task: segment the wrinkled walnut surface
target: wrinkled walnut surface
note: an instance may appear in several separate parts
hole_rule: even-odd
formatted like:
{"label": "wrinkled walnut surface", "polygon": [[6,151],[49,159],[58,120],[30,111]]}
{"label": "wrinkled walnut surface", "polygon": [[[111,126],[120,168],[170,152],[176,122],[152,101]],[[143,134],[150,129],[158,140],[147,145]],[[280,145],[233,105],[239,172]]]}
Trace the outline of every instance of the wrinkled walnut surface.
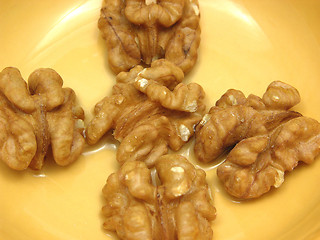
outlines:
{"label": "wrinkled walnut surface", "polygon": [[245,199],[256,198],[269,191],[273,187],[277,188],[284,182],[284,172],[291,171],[297,166],[299,161],[310,164],[320,152],[320,123],[313,119],[305,117],[297,117],[279,126],[269,134],[248,138],[241,141],[234,147],[228,155],[226,161],[218,167],[217,174],[228,193],[238,198]]}
{"label": "wrinkled walnut surface", "polygon": [[229,106],[239,105],[243,105],[251,107],[257,110],[287,110],[291,108],[300,102],[300,96],[298,90],[292,86],[283,82],[279,81],[275,81],[270,83],[266,91],[261,98],[255,95],[251,94],[246,98],[244,94],[240,90],[230,89],[216,102],[216,106],[225,108]]}
{"label": "wrinkled walnut surface", "polygon": [[169,147],[177,152],[190,138],[194,133],[194,126],[201,120],[205,107],[203,102],[204,96],[204,91],[200,86],[194,83],[186,85],[181,82],[184,76],[183,72],[171,62],[162,59],[153,62],[150,68],[145,68],[138,66],[130,70],[130,72],[121,72],[117,77],[117,83],[113,88],[111,97],[106,97],[96,105],[94,112],[95,116],[87,126],[86,133],[87,140],[89,144],[94,144],[105,134],[110,130],[114,129],[113,135],[117,140],[121,142],[117,152],[117,159],[121,164],[127,161],[145,161],[150,168],[158,157],[167,153]]}
{"label": "wrinkled walnut surface", "polygon": [[104,228],[108,230],[117,232],[120,239],[128,239],[137,240],[144,239],[148,240],[165,239],[204,239],[212,239],[212,231],[210,223],[215,219],[216,212],[211,202],[208,186],[206,182],[206,175],[203,170],[197,169],[183,157],[179,155],[166,155],[159,158],[155,166],[156,170],[155,175],[152,175],[151,170],[147,168],[145,163],[137,161],[130,161],[123,164],[118,172],[114,173],[109,176],[106,184],[103,189],[103,193],[106,203],[102,210],[105,217]]}
{"label": "wrinkled walnut surface", "polygon": [[198,159],[203,162],[209,162],[215,159],[230,147],[234,146],[238,142],[246,138],[259,135],[266,134],[281,124],[293,118],[301,116],[299,113],[287,110],[296,104],[300,101],[300,97],[298,91],[290,85],[277,81],[271,83],[268,88],[262,99],[252,94],[246,98],[241,91],[230,89],[217,101],[216,106],[212,107],[209,112],[205,115],[196,129],[196,140],[194,150]]}
{"label": "wrinkled walnut surface", "polygon": [[77,105],[74,91],[69,88],[62,88],[63,81],[59,75],[52,69],[38,69],[31,74],[28,80],[28,85],[23,79],[18,69],[14,68],[5,68],[0,74],[0,157],[8,166],[16,170],[22,170],[29,167],[37,170],[42,168],[49,147],[51,144],[54,159],[57,164],[64,166],[69,164],[78,158],[82,151],[85,142],[80,130],[76,125],[76,121],[84,119],[84,113],[81,107]]}
{"label": "wrinkled walnut surface", "polygon": [[129,70],[135,66],[143,63],[149,65],[155,60],[164,58],[172,62],[181,68],[185,72],[189,72],[197,60],[197,52],[200,42],[200,29],[199,22],[200,18],[199,5],[197,0],[180,0],[176,1],[168,0],[155,1],[151,0],[104,0],[98,25],[103,37],[106,41],[108,53],[108,58],[111,69],[116,73]]}

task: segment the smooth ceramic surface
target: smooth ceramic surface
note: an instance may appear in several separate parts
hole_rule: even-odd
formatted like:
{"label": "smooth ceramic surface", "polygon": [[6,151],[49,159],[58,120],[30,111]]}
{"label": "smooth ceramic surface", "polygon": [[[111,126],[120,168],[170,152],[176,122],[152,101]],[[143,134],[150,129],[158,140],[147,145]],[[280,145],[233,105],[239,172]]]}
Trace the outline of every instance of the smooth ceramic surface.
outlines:
{"label": "smooth ceramic surface", "polygon": [[[260,0],[200,0],[201,13],[202,39],[198,61],[191,73],[187,75],[186,80],[197,82],[205,88],[210,106],[229,88],[241,89],[246,94],[253,93],[261,96],[270,82],[276,80],[281,80],[291,84],[300,90],[302,101],[295,109],[307,116],[320,120],[320,0]],[[0,69],[9,66],[18,67],[25,79],[38,67],[52,67],[64,78],[64,85],[75,90],[86,113],[87,121],[91,119],[91,112],[95,103],[109,93],[116,77],[108,68],[105,46],[97,28],[97,23],[101,1],[71,0],[46,0],[38,1],[0,0]],[[40,172],[28,170],[20,172],[12,171],[0,161],[0,240],[85,240],[89,239],[104,240],[117,238],[101,228],[103,219],[100,213],[103,202],[101,190],[108,176],[119,167],[115,159],[116,143],[110,138],[106,138],[95,147],[87,147],[78,161],[66,168],[59,167],[49,161]],[[281,240],[320,239],[320,161],[319,157],[311,166],[301,165],[293,172],[286,174],[284,183],[279,189],[274,190],[257,200],[241,202],[228,196],[217,179],[215,167],[219,162],[203,166],[195,161],[191,142],[180,151],[197,165],[207,170],[207,178],[214,197],[214,203],[217,209],[217,218],[212,225],[215,240],[263,240],[276,239]]]}

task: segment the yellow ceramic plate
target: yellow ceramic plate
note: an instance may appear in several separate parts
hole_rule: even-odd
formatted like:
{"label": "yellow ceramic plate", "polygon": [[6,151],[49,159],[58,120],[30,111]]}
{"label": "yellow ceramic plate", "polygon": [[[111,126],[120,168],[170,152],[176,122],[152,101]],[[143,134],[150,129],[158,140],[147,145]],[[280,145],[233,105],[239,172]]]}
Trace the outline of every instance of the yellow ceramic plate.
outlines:
{"label": "yellow ceramic plate", "polygon": [[[320,0],[260,0],[200,0],[201,13],[202,38],[198,63],[187,77],[187,81],[194,81],[205,87],[210,104],[214,103],[227,89],[232,88],[243,90],[245,94],[254,93],[261,96],[271,81],[280,80],[287,82],[298,88],[303,101],[295,109],[306,115],[320,120]],[[0,68],[11,66],[18,67],[26,79],[34,69],[41,67],[52,67],[63,77],[65,86],[72,87],[76,92],[89,120],[95,103],[110,92],[115,79],[107,64],[106,49],[97,29],[97,20],[99,16],[100,0],[93,1],[81,0],[30,0],[26,1],[14,0],[0,0]],[[104,139],[99,146],[88,148],[77,162],[66,168],[59,167],[49,161],[40,172],[28,170],[21,172],[12,171],[1,162],[0,167],[0,240],[82,240],[92,239],[96,240],[117,239],[101,228],[103,219],[99,212],[103,204],[101,190],[109,174],[116,170],[118,166],[115,159],[116,144],[109,139]],[[320,158],[315,163],[309,166],[301,165],[294,171],[286,175],[284,184],[279,188],[254,201],[239,202],[229,197],[222,188],[216,176],[215,163],[210,166],[201,166],[207,170],[209,183],[214,195],[214,203],[217,209],[217,219],[213,224],[214,240],[265,240],[320,239]],[[195,163],[191,143],[181,151]]]}

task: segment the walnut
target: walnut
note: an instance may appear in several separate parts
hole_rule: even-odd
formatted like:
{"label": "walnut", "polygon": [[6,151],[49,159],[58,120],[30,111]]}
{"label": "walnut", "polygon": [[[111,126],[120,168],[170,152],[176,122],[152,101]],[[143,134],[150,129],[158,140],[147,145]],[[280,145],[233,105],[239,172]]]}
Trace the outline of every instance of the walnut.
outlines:
{"label": "walnut", "polygon": [[[242,140],[249,137],[266,134],[288,120],[302,115],[293,111],[288,111],[288,107],[297,103],[300,98],[298,98],[299,94],[296,89],[284,83],[278,82],[272,82],[269,86],[262,99],[252,94],[246,98],[241,91],[230,89],[217,101],[215,106],[210,109],[209,113],[205,115],[196,129],[196,140],[194,150],[197,157],[201,162],[209,162],[215,159],[230,147]],[[279,105],[265,102],[272,97],[273,92],[278,100]],[[281,88],[274,90],[279,84]],[[282,88],[286,89],[281,92]]]}
{"label": "walnut", "polygon": [[[89,144],[94,144],[105,134],[111,129],[114,129],[113,135],[117,140],[121,142],[117,152],[117,160],[122,164],[126,161],[131,161],[136,160],[145,161],[149,167],[152,167],[158,157],[167,153],[169,147],[177,152],[193,135],[195,125],[201,120],[205,107],[203,102],[204,98],[204,90],[198,85],[194,84],[182,85],[183,73],[178,67],[166,60],[158,60],[153,62],[150,68],[135,67],[128,72],[122,72],[117,75],[117,83],[113,88],[112,95],[105,98],[96,105],[95,110],[95,116],[88,125],[86,131],[87,140]],[[169,100],[157,95],[162,89],[171,96]],[[141,89],[140,79],[148,82],[149,86],[145,89]],[[152,85],[153,89],[148,89]]]}
{"label": "walnut", "polygon": [[51,145],[54,159],[58,164],[63,166],[72,162],[78,158],[82,151],[85,142],[81,133],[82,129],[77,126],[75,122],[84,120],[84,113],[81,107],[76,104],[76,97],[74,91],[68,88],[62,88],[63,81],[59,75],[52,69],[38,69],[31,74],[28,80],[29,86],[23,79],[18,69],[14,68],[5,68],[0,74],[0,122],[1,134],[0,147],[1,159],[10,167],[16,170],[22,170],[28,167],[37,170],[41,169],[48,151],[49,146]]}
{"label": "walnut", "polygon": [[297,117],[279,126],[274,130],[268,134],[245,139],[238,143],[231,151],[227,157],[226,161],[218,167],[217,172],[218,176],[228,193],[238,198],[245,199],[256,198],[269,191],[273,187],[278,188],[284,181],[284,172],[291,171],[297,166],[300,160],[308,164],[312,163],[315,158],[320,152],[320,123],[313,119],[305,117]]}
{"label": "walnut", "polygon": [[116,73],[129,70],[135,66],[143,63],[149,65],[155,60],[164,58],[172,62],[181,68],[185,72],[189,72],[197,60],[197,52],[200,42],[200,29],[199,22],[200,18],[199,5],[197,0],[180,0],[176,1],[166,0],[159,1],[151,0],[128,0],[124,1],[118,0],[104,0],[102,6],[98,26],[106,42],[108,53],[108,58],[111,69]]}
{"label": "walnut", "polygon": [[205,172],[200,169],[195,169],[191,163],[186,159],[179,155],[165,155],[158,159],[155,167],[157,175],[152,173],[147,167],[145,163],[138,161],[130,161],[123,164],[118,172],[114,173],[109,176],[106,184],[103,189],[103,193],[106,203],[102,210],[105,217],[104,228],[110,231],[116,231],[120,239],[205,239],[212,239],[212,231],[210,223],[215,219],[216,212],[211,202]]}

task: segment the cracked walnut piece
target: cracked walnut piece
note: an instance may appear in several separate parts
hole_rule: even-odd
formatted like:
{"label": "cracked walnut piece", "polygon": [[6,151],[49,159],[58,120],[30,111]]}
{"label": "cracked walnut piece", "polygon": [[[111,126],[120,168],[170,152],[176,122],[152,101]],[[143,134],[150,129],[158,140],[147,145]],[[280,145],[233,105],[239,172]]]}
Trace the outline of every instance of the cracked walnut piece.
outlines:
{"label": "cracked walnut piece", "polygon": [[[152,63],[150,68],[145,68],[138,66],[130,70],[130,72],[121,72],[117,77],[117,83],[113,88],[112,95],[105,98],[96,105],[95,110],[95,116],[88,125],[86,131],[87,140],[89,144],[94,144],[106,133],[111,129],[114,129],[114,138],[121,142],[117,152],[117,160],[122,164],[127,161],[132,161],[134,160],[145,161],[150,168],[154,165],[156,159],[162,155],[167,153],[169,147],[177,152],[190,138],[194,132],[194,127],[201,119],[205,109],[203,101],[204,97],[204,91],[198,84],[190,84],[186,85],[181,82],[184,76],[183,72],[171,62],[161,59]],[[169,98],[164,98],[165,94]]]}
{"label": "cracked walnut piece", "polygon": [[205,115],[196,129],[196,140],[194,150],[198,159],[203,162],[209,162],[215,159],[220,155],[228,148],[234,145],[245,138],[266,134],[281,124],[293,118],[301,116],[298,112],[287,111],[301,100],[298,91],[290,85],[277,81],[270,84],[262,99],[252,94],[246,98],[242,92],[237,90],[231,89],[226,92],[217,102],[215,106],[210,109],[209,113]]}
{"label": "cracked walnut piece", "polygon": [[64,166],[69,164],[77,159],[81,153],[85,142],[80,130],[75,121],[84,119],[84,113],[81,107],[76,104],[76,97],[74,91],[69,88],[62,88],[63,81],[59,75],[52,69],[38,69],[31,74],[28,80],[29,85],[24,81],[18,69],[10,67],[4,69],[0,74],[0,158],[10,167],[16,170],[23,170],[29,167],[33,169],[38,170],[42,168],[49,147],[51,144],[54,159],[58,165]]}
{"label": "cracked walnut piece", "polygon": [[197,169],[183,157],[179,155],[166,155],[159,158],[155,166],[156,170],[153,175],[144,162],[132,161],[124,163],[118,172],[114,173],[109,176],[106,184],[103,189],[103,193],[106,203],[102,210],[105,217],[104,228],[110,231],[116,231],[120,239],[129,239],[133,240],[138,239],[154,240],[159,239],[195,239],[206,240],[212,239],[212,231],[210,222],[214,220],[216,215],[216,211],[212,204],[206,180],[206,175],[203,170]]}
{"label": "cracked walnut piece", "polygon": [[191,70],[197,59],[197,52],[200,42],[200,28],[199,24],[200,18],[199,5],[197,0],[178,0],[174,1],[170,0],[104,0],[102,6],[98,26],[106,43],[108,51],[108,58],[111,69],[116,73],[129,70],[135,66],[143,63],[149,65],[155,60],[164,58],[172,62],[181,68],[185,73]]}
{"label": "cracked walnut piece", "polygon": [[284,172],[291,171],[297,166],[299,161],[310,164],[320,152],[320,123],[313,119],[305,117],[297,117],[279,126],[269,134],[248,138],[241,141],[233,148],[227,157],[226,161],[218,167],[217,174],[229,194],[238,198],[245,199],[256,198],[269,191],[273,187],[278,188],[284,182]]}

